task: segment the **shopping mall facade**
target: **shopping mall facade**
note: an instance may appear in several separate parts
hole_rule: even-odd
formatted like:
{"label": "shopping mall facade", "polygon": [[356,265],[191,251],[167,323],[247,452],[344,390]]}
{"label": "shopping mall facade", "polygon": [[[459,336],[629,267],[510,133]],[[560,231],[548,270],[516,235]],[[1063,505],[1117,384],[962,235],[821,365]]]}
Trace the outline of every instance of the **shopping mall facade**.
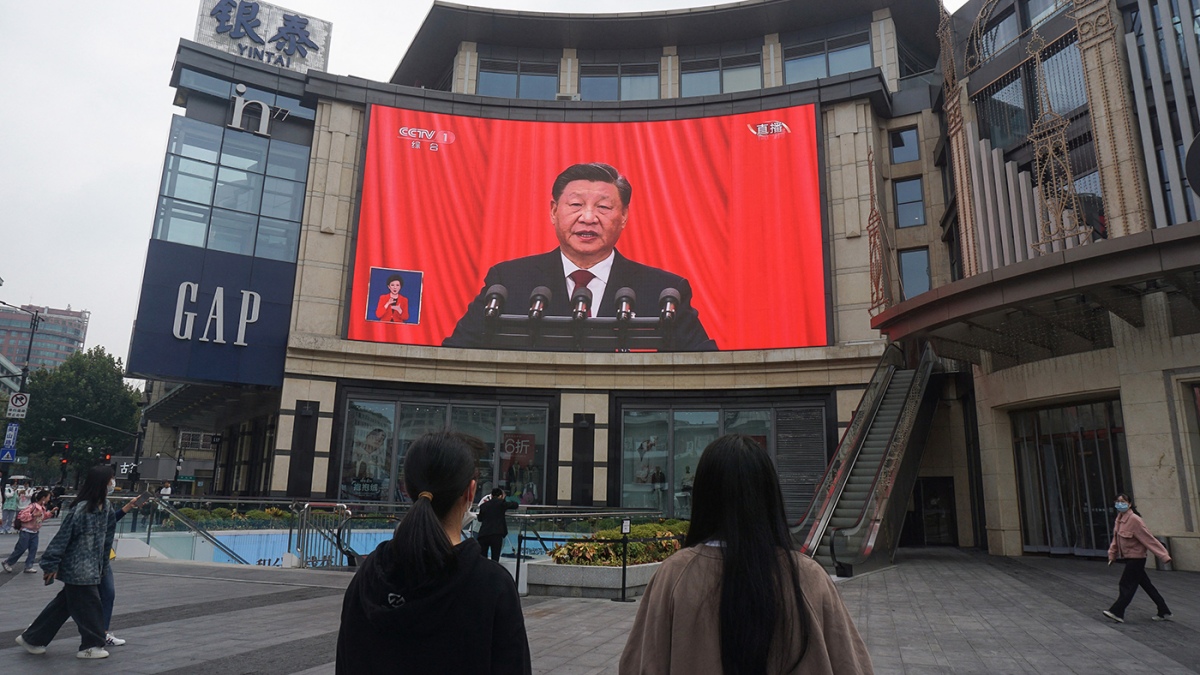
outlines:
{"label": "shopping mall facade", "polygon": [[[890,343],[912,361],[927,344],[941,356],[904,534],[909,543],[987,547],[993,554],[1104,554],[1116,492],[1132,492],[1155,532],[1169,537],[1179,568],[1200,569],[1200,337],[1200,229],[1184,160],[1196,131],[1197,36],[1193,30],[1146,50],[1140,16],[1170,22],[1154,2],[1010,0],[971,3],[945,17],[936,2],[761,0],[688,10],[581,16],[484,9],[435,2],[389,83],[327,74],[330,25],[262,3],[240,3],[260,13],[260,35],[212,1],[201,4],[195,39],[180,41],[172,77],[176,104],[129,362],[130,374],[151,378],[151,435],[217,434],[212,471],[195,473],[204,493],[405,502],[400,469],[406,444],[423,431],[450,427],[480,436],[491,449],[479,462],[481,480],[534,504],[652,508],[686,518],[695,463],[707,442],[735,431],[757,437],[777,460],[791,517],[801,518]],[[555,249],[553,180],[569,164],[610,163],[633,185],[619,254],[683,278],[680,316],[696,315],[716,350],[670,342],[655,298],[639,293],[635,320],[614,319],[617,271],[587,320],[529,321],[528,290],[511,282],[498,319],[482,318],[499,263]],[[563,278],[546,300],[569,311]],[[466,342],[451,336],[468,324],[484,331]]]}

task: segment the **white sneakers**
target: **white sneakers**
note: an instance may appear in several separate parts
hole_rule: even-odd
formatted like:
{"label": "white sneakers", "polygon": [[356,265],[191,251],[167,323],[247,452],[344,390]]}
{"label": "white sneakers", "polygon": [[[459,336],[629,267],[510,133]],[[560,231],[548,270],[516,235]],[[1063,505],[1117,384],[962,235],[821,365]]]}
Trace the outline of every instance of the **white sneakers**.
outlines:
{"label": "white sneakers", "polygon": [[[100,659],[107,658],[110,654],[104,647],[92,647],[78,652],[76,657],[80,659]],[[47,651],[45,646],[32,645],[24,640],[23,635],[17,635],[15,642],[31,654],[38,655],[43,654]],[[125,644],[125,640],[117,638],[110,633],[106,634],[106,645],[111,646],[117,646]]]}
{"label": "white sneakers", "polygon": [[15,640],[16,643],[25,649],[28,653],[38,655],[46,653],[46,646],[39,646],[28,643],[24,640],[23,635],[18,635]]}
{"label": "white sneakers", "polygon": [[76,656],[78,659],[101,659],[109,657],[109,652],[102,647],[92,647],[85,650],[79,651]]}
{"label": "white sneakers", "polygon": [[13,572],[13,568],[6,562],[0,562],[0,565],[2,565],[4,571],[8,573],[12,573]]}

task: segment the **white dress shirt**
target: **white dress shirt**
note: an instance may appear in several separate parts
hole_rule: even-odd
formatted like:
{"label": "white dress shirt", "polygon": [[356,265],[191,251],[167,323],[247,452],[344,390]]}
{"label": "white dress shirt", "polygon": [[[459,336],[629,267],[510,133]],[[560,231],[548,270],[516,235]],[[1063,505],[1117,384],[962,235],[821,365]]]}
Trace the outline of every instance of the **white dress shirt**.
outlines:
{"label": "white dress shirt", "polygon": [[[593,296],[593,305],[591,309],[591,316],[600,316],[600,303],[603,298],[615,256],[615,249],[605,259],[586,269],[596,276],[587,285]],[[562,260],[566,285],[568,293],[568,300],[575,294],[575,285],[570,275],[577,270],[584,269],[576,265],[565,256],[560,249],[560,256]]]}

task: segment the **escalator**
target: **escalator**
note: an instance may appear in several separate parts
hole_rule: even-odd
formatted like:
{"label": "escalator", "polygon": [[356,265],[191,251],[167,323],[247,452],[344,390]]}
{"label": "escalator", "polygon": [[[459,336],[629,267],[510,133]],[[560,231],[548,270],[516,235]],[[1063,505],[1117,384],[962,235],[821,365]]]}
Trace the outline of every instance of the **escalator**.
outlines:
{"label": "escalator", "polygon": [[843,437],[805,517],[791,530],[800,550],[816,559],[830,572],[846,577],[890,564],[919,467],[929,427],[940,393],[940,375],[934,373],[939,362],[931,348],[926,347],[918,363],[910,368],[900,348],[892,344],[884,354]]}

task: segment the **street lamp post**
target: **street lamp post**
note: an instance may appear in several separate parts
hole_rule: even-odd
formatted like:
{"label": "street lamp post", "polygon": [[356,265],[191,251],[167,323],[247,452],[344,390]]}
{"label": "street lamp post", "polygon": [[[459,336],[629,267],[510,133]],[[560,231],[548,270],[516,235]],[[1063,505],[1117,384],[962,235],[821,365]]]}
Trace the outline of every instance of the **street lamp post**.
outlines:
{"label": "street lamp post", "polygon": [[0,300],[0,305],[31,315],[30,328],[30,335],[27,347],[27,351],[24,365],[22,369],[19,391],[23,393],[26,392],[26,388],[30,366],[33,342],[39,325],[42,319],[39,313],[35,311],[31,312],[23,308],[12,305]]}
{"label": "street lamp post", "polygon": [[[129,474],[131,491],[135,491],[140,480],[140,466],[146,427],[146,421],[144,417],[140,420],[137,433],[133,433],[71,414],[62,415],[61,422],[66,422],[70,418],[104,428],[131,437],[135,439],[133,466]],[[137,530],[137,510],[132,510],[131,533]]]}

